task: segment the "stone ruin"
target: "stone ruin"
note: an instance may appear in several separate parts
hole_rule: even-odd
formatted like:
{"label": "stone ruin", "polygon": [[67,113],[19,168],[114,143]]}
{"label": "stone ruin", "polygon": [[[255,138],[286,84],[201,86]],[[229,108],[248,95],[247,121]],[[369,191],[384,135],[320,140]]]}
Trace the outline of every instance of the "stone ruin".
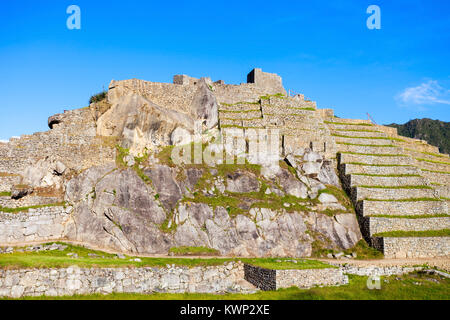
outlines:
{"label": "stone ruin", "polygon": [[[247,83],[235,85],[204,78],[198,79],[183,75],[175,75],[172,84],[136,80],[111,81],[106,100],[50,117],[48,123],[51,130],[22,136],[0,144],[0,193],[0,247],[35,241],[72,240],[125,252],[150,253],[164,253],[172,246],[188,245],[213,247],[225,255],[254,256],[311,256],[314,241],[318,241],[332,249],[349,249],[363,237],[369,244],[383,252],[386,258],[435,257],[450,256],[450,220],[448,209],[450,194],[450,157],[424,141],[399,136],[396,129],[374,124],[367,120],[337,118],[331,109],[319,109],[314,101],[305,100],[303,95],[288,96],[280,77],[255,68],[247,75]],[[273,177],[264,181],[253,173],[240,171],[219,177],[217,169],[186,167],[180,171],[160,161],[156,155],[168,146],[190,142],[185,138],[194,133],[194,123],[201,122],[203,132],[225,133],[226,129],[238,130],[248,140],[253,129],[280,130],[280,161],[287,163],[290,169],[263,173]],[[239,215],[229,215],[235,207],[215,206],[196,200],[196,193],[211,198],[231,192],[242,193],[261,192],[262,181],[266,184],[273,180],[266,195],[298,198],[299,203],[284,203],[284,208],[256,207],[252,200],[249,205],[239,204]],[[345,190],[355,209],[353,213],[334,196],[320,192],[330,185]],[[206,173],[213,186],[193,192]],[[304,212],[291,209],[306,199],[310,201]],[[117,164],[121,149],[130,153],[118,162],[125,160],[125,169]],[[149,156],[146,165],[136,161],[145,154]],[[20,213],[9,213],[11,208],[25,208]]]}

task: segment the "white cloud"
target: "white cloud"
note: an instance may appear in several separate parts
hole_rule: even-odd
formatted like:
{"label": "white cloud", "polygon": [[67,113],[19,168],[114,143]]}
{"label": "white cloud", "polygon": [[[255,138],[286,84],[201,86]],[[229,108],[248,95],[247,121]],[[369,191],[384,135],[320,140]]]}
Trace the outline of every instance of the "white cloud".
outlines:
{"label": "white cloud", "polygon": [[434,80],[430,80],[423,83],[416,87],[405,88],[402,92],[395,97],[398,102],[402,105],[406,106],[417,105],[423,106],[423,105],[446,104],[450,105],[450,90],[445,89],[439,85],[438,81]]}

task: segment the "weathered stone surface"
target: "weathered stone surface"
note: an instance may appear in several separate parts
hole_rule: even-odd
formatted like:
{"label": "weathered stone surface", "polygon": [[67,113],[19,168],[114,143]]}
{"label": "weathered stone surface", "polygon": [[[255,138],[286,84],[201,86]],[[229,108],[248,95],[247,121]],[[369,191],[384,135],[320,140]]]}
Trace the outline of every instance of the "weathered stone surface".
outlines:
{"label": "weathered stone surface", "polygon": [[159,199],[166,209],[170,211],[174,209],[177,203],[182,197],[182,191],[180,187],[174,177],[174,173],[170,167],[162,165],[156,165],[152,168],[146,169],[144,172],[151,180],[159,196]]}
{"label": "weathered stone surface", "polygon": [[331,185],[338,187],[340,186],[339,181],[339,179],[334,168],[332,164],[328,162],[324,162],[317,177],[318,180],[324,184]]}
{"label": "weathered stone surface", "polygon": [[210,85],[204,79],[200,79],[198,83],[197,88],[192,105],[192,110],[194,113],[194,118],[203,121],[207,129],[210,129],[218,125],[218,104],[216,98],[211,89]]}
{"label": "weathered stone surface", "polygon": [[28,186],[20,185],[16,185],[11,188],[11,198],[15,200],[21,199],[22,198],[32,193],[34,189]]}
{"label": "weathered stone surface", "polygon": [[254,192],[259,191],[260,185],[256,177],[252,174],[238,171],[234,173],[227,176],[227,191],[239,193],[243,193]]}
{"label": "weathered stone surface", "polygon": [[98,119],[97,124],[97,134],[103,136],[116,136],[121,137],[123,147],[129,148],[131,154],[137,155],[143,152],[145,148],[152,151],[157,146],[171,145],[171,134],[175,129],[180,127],[186,130],[193,127],[193,118],[185,114],[172,110],[165,109],[137,94],[131,94],[120,98],[113,106]]}
{"label": "weathered stone surface", "polygon": [[319,201],[322,203],[337,203],[338,201],[335,196],[332,195],[327,193],[322,193],[319,197]]}
{"label": "weathered stone surface", "polygon": [[287,194],[294,196],[299,198],[306,199],[308,195],[308,190],[305,184],[300,181],[293,176],[288,170],[282,169],[281,170],[277,177],[280,185]]}
{"label": "weathered stone surface", "polygon": [[66,166],[60,161],[51,158],[51,157],[47,157],[40,160],[25,169],[23,175],[22,183],[34,187],[48,187],[52,186],[58,189],[63,187],[63,180],[62,175],[66,170]]}

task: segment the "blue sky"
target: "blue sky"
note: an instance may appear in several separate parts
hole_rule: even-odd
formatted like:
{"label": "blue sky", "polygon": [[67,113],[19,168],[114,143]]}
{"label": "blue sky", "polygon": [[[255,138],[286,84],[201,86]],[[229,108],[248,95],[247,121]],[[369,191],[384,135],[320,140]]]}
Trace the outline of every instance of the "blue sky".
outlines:
{"label": "blue sky", "polygon": [[[261,67],[264,71],[277,73],[283,77],[285,87],[316,101],[320,108],[333,107],[337,116],[349,118],[367,118],[366,111],[380,124],[395,122],[403,123],[411,119],[426,117],[450,122],[450,1],[423,0],[259,1],[232,0],[222,1],[92,1],[76,0],[2,1],[0,9],[0,139],[47,130],[47,117],[64,110],[86,106],[91,95],[107,87],[111,79],[139,78],[159,82],[171,82],[173,74],[187,74],[195,77],[209,76],[214,80],[224,79],[226,83],[246,82],[246,75],[253,67]],[[373,3],[381,8],[381,30],[370,30],[366,27],[367,7]],[[67,30],[67,7],[74,4],[81,8],[81,30]]]}

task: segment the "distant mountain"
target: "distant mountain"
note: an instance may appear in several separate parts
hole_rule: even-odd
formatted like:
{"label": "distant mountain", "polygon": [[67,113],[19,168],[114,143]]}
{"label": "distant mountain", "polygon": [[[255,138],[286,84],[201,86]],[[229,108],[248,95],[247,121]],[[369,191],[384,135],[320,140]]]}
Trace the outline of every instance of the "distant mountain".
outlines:
{"label": "distant mountain", "polygon": [[426,141],[430,144],[439,147],[441,153],[450,154],[450,122],[445,122],[438,120],[434,120],[425,118],[423,119],[415,119],[401,125],[397,124],[390,124],[386,126],[395,127],[398,129],[398,134],[404,136],[412,138],[421,139]]}

